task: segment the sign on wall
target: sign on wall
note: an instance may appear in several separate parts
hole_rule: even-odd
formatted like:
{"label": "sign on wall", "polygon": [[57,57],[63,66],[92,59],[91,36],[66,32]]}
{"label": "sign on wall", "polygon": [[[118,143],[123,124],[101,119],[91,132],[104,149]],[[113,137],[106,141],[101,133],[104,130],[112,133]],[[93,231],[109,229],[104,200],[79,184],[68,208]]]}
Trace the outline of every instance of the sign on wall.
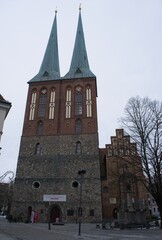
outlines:
{"label": "sign on wall", "polygon": [[117,202],[116,198],[110,198],[109,201],[110,199],[110,204],[116,204]]}
{"label": "sign on wall", "polygon": [[59,202],[66,202],[66,195],[43,195],[43,201],[45,201],[52,202],[50,201]]}

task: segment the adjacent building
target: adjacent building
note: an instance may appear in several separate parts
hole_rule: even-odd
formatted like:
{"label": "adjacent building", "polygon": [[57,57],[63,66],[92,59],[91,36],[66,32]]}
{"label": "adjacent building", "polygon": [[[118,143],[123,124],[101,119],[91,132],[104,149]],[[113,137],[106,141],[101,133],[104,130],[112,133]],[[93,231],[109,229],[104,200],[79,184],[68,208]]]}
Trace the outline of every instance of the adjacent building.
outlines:
{"label": "adjacent building", "polygon": [[[135,219],[135,212],[146,212],[147,206],[147,193],[144,185],[140,182],[145,178],[142,171],[141,160],[137,153],[136,144],[130,141],[130,136],[124,134],[124,129],[116,129],[116,135],[111,137],[111,143],[106,145],[104,149],[100,149],[101,173],[102,200],[102,205],[103,219],[107,220],[120,218],[121,213],[125,213],[122,220],[124,223],[124,218],[127,218],[126,221],[136,222],[140,220],[138,213],[137,216],[138,219]],[[145,214],[140,216],[141,219]]]}
{"label": "adjacent building", "polygon": [[[7,210],[8,212],[9,204],[9,184],[5,183],[0,183],[0,214],[6,214]],[[12,105],[10,104],[12,103],[4,99],[4,98],[0,93],[0,141],[1,143],[1,139],[3,132],[3,130],[4,122]],[[1,180],[2,182],[3,176],[7,176],[4,174],[1,176],[0,177],[0,182]],[[0,149],[1,151],[1,146]]]}
{"label": "adjacent building", "polygon": [[3,133],[3,130],[4,122],[6,118],[11,107],[11,103],[3,98],[3,97],[0,93],[0,140],[1,142],[1,137]]}
{"label": "adjacent building", "polygon": [[159,218],[160,217],[160,213],[156,202],[152,195],[149,193],[148,194],[148,204],[150,215],[151,216],[157,218],[155,217]]}

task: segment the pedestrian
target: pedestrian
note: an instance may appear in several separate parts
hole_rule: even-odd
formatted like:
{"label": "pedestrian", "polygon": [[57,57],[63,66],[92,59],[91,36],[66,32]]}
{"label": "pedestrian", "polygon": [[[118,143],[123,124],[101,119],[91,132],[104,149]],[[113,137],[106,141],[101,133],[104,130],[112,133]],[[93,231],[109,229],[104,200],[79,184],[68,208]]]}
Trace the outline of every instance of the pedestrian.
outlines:
{"label": "pedestrian", "polygon": [[38,220],[38,212],[36,211],[34,211],[34,222],[35,224]]}
{"label": "pedestrian", "polygon": [[35,211],[33,209],[31,212],[31,223],[34,223],[34,215]]}

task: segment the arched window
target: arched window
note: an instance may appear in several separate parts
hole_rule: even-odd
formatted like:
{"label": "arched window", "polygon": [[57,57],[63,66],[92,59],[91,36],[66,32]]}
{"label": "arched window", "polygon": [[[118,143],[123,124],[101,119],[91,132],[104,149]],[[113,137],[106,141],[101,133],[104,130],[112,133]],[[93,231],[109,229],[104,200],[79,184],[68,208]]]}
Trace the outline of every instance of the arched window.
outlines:
{"label": "arched window", "polygon": [[109,146],[107,148],[107,154],[108,156],[112,156],[112,148],[113,147]]}
{"label": "arched window", "polygon": [[76,134],[80,134],[82,129],[81,122],[81,120],[79,119],[77,120],[76,121],[75,130]]}
{"label": "arched window", "polygon": [[101,179],[107,179],[107,168],[106,157],[104,154],[103,159],[101,159],[100,165]]}
{"label": "arched window", "polygon": [[37,143],[35,147],[35,153],[36,155],[40,155],[41,153],[41,144],[39,143]]}
{"label": "arched window", "polygon": [[108,187],[103,187],[102,190],[103,193],[107,193],[108,191]]}
{"label": "arched window", "polygon": [[128,155],[126,156],[130,155],[130,153],[129,149],[126,149],[125,151],[125,155]]}
{"label": "arched window", "polygon": [[49,119],[54,119],[55,109],[55,93],[56,95],[54,87],[51,91],[50,95],[49,110]]}
{"label": "arched window", "polygon": [[39,121],[37,125],[37,130],[36,134],[38,135],[42,135],[43,133],[43,126],[44,128],[43,123],[42,121]]}
{"label": "arched window", "polygon": [[79,140],[76,144],[76,154],[79,155],[80,155],[82,150],[81,143]]}
{"label": "arched window", "polygon": [[91,88],[89,84],[86,88],[86,111],[87,117],[92,117],[92,95],[91,97],[92,93],[91,95]]}
{"label": "arched window", "polygon": [[39,100],[38,113],[38,117],[45,117],[46,104],[47,96],[47,90],[44,88],[43,88],[40,93]]}
{"label": "arched window", "polygon": [[36,98],[37,95],[36,92],[35,88],[32,92],[30,106],[29,116],[29,120],[34,120],[35,109],[36,105]]}
{"label": "arched window", "polygon": [[79,85],[77,88],[76,86],[75,93],[75,115],[82,115],[82,89]]}
{"label": "arched window", "polygon": [[71,116],[71,91],[70,86],[68,89],[67,87],[66,94],[66,118],[70,118]]}

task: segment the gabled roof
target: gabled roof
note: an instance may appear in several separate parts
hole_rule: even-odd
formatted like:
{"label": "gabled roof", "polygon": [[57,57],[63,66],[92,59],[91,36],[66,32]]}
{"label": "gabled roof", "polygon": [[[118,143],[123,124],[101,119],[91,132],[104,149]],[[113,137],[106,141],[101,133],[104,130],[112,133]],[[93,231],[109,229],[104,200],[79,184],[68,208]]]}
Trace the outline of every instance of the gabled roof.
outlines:
{"label": "gabled roof", "polygon": [[72,59],[70,68],[69,72],[62,78],[72,78],[91,77],[95,77],[95,76],[91,71],[89,67],[88,57],[87,54],[85,42],[84,38],[84,34],[83,30],[81,14],[81,9],[80,7],[78,22],[76,37],[75,42]]}
{"label": "gabled roof", "polygon": [[5,100],[3,96],[0,94],[0,102],[7,103],[5,104],[11,105],[11,103],[9,101]]}
{"label": "gabled roof", "polygon": [[2,95],[0,93],[0,109],[5,109],[6,112],[5,117],[5,119],[12,105],[11,102],[8,101],[4,99]]}
{"label": "gabled roof", "polygon": [[60,70],[59,63],[58,50],[57,31],[57,11],[55,11],[55,16],[49,39],[47,46],[42,63],[38,74],[29,81],[30,82],[42,81],[51,80],[55,80],[60,79]]}
{"label": "gabled roof", "polygon": [[1,94],[0,95],[0,101],[6,101]]}

